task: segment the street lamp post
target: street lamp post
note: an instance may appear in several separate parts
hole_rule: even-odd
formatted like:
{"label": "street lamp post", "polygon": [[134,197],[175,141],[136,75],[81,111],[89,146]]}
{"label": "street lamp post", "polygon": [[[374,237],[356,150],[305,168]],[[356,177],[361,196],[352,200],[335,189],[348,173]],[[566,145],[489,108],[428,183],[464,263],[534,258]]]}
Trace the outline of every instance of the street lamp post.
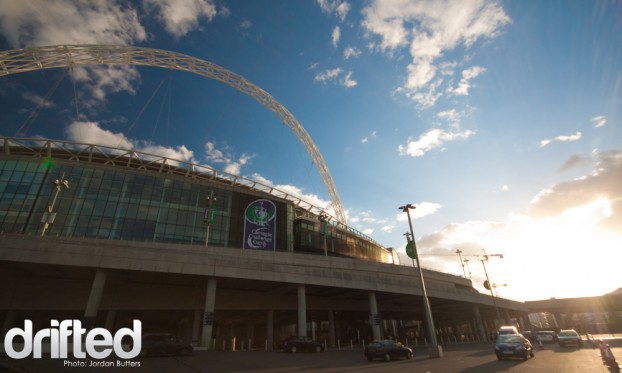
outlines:
{"label": "street lamp post", "polygon": [[59,194],[63,188],[69,189],[69,181],[64,178],[64,172],[63,172],[60,179],[57,179],[52,182],[55,186],[54,195],[52,201],[48,206],[48,208],[44,215],[42,219],[43,226],[41,232],[41,236],[44,236],[47,229],[48,229],[49,225],[53,223],[55,219],[55,214],[53,213],[53,209]]}
{"label": "street lamp post", "polygon": [[469,265],[468,262],[469,264],[469,259],[464,259],[464,261],[463,261],[466,266],[466,268],[468,271],[469,275],[469,279],[473,280],[472,279],[472,271],[471,273]]}
{"label": "street lamp post", "polygon": [[213,191],[210,191],[210,195],[206,197],[206,205],[204,213],[204,221],[206,225],[206,232],[205,247],[209,246],[208,245],[210,230],[211,221],[212,215],[212,211],[213,203],[216,202],[216,198]]}
{"label": "street lamp post", "polygon": [[[486,277],[486,280],[485,287],[490,290],[490,291],[495,309],[498,323],[499,322],[503,322],[502,321],[499,310],[497,305],[495,296],[493,290],[493,286],[491,282],[490,281],[488,273],[486,267],[485,262],[487,262],[489,257],[488,255],[485,255],[485,259],[481,259],[480,261],[482,262],[484,269]],[[502,258],[504,257],[500,254],[495,254],[492,256],[499,256]]]}
{"label": "street lamp post", "polygon": [[327,255],[327,234],[328,229],[327,225],[330,218],[328,214],[322,211],[318,217],[318,218],[320,222],[320,227],[321,235],[323,238],[323,243],[324,253],[326,257]]}
{"label": "street lamp post", "polygon": [[462,251],[459,249],[457,249],[456,252],[459,256],[459,258],[463,271],[465,279],[466,278],[467,278],[466,274],[465,265],[462,259],[461,255]]}
{"label": "street lamp post", "polygon": [[407,214],[410,230],[410,236],[413,239],[408,243],[412,245],[412,251],[416,262],[421,284],[425,316],[428,329],[428,333],[432,347],[429,350],[430,357],[437,358],[442,357],[442,347],[438,345],[435,331],[435,327],[429,302],[427,295],[423,274],[416,248],[415,237],[409,210],[417,208],[411,204],[407,204],[398,208]]}

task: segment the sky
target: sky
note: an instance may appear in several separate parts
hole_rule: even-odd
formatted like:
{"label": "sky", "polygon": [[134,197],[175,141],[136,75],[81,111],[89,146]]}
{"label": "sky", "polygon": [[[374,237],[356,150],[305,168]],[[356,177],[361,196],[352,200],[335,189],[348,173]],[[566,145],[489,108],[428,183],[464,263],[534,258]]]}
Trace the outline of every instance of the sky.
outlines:
{"label": "sky", "polygon": [[[401,253],[402,264],[413,265],[404,252],[409,220],[398,207],[409,203],[417,206],[411,213],[421,267],[472,278],[474,287],[484,292],[484,263],[498,296],[522,301],[600,295],[622,288],[620,265],[622,235],[622,2],[569,0],[525,1],[306,0],[220,1],[209,0],[71,1],[0,0],[0,50],[63,44],[117,44],[162,49],[209,61],[248,79],[278,100],[303,126],[323,155],[346,213],[348,225]],[[30,72],[0,77],[0,135],[42,137],[130,148],[209,166],[281,188],[331,212],[330,197],[306,148],[276,115],[249,96],[219,82],[183,72],[124,65],[96,66]]]}

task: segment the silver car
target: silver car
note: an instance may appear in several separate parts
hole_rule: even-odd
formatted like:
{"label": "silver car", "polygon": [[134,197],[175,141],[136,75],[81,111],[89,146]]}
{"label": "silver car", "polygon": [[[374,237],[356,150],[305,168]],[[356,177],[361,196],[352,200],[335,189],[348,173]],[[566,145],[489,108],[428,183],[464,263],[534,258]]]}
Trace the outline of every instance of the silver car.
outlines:
{"label": "silver car", "polygon": [[568,346],[580,348],[582,347],[582,340],[580,335],[573,329],[567,330],[560,330],[557,336],[558,343],[560,347],[566,347]]}

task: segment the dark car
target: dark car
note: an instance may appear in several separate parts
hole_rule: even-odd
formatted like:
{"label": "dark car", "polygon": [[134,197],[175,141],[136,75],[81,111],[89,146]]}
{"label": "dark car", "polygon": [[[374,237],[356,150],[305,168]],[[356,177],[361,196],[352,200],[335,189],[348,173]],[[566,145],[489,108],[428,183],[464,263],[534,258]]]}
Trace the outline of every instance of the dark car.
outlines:
{"label": "dark car", "polygon": [[286,338],[283,342],[282,351],[294,353],[299,352],[321,352],[324,348],[322,344],[318,342],[314,341],[310,338],[305,336],[294,336]]}
{"label": "dark car", "polygon": [[532,346],[529,340],[520,334],[507,334],[503,335],[499,335],[496,340],[495,345],[495,354],[499,360],[510,357],[521,358],[525,360],[530,356],[534,358],[534,354]]}
{"label": "dark car", "polygon": [[389,361],[396,358],[402,358],[411,359],[413,355],[412,349],[402,345],[402,343],[391,340],[383,340],[379,341],[373,341],[368,344],[364,350],[364,354],[367,360],[371,361],[375,358],[380,358]]}
{"label": "dark car", "polygon": [[560,347],[573,346],[573,347],[582,348],[582,339],[580,335],[573,329],[567,330],[560,330],[557,336],[557,340]]}
{"label": "dark car", "polygon": [[184,356],[192,353],[194,348],[191,344],[178,338],[174,334],[168,333],[153,333],[143,335],[140,356],[143,357],[153,355],[165,355],[169,356],[176,355],[180,355]]}

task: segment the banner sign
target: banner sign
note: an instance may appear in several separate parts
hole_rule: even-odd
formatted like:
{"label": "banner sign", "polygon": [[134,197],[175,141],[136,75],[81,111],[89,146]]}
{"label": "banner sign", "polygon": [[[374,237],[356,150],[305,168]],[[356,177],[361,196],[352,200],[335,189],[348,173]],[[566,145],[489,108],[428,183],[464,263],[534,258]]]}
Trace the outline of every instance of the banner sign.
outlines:
{"label": "banner sign", "polygon": [[271,200],[261,199],[253,202],[248,205],[245,211],[244,239],[243,249],[275,250],[276,226],[276,206]]}

